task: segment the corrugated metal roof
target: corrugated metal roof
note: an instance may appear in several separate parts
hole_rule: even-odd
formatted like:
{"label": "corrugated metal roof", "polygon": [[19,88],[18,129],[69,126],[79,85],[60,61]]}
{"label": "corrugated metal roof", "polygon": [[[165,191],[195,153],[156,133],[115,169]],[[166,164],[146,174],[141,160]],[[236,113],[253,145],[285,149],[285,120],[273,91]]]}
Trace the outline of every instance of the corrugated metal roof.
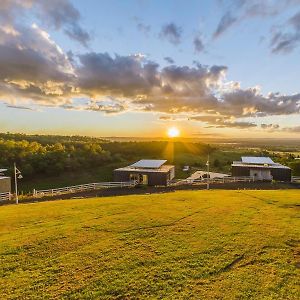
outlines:
{"label": "corrugated metal roof", "polygon": [[250,164],[268,164],[270,165],[275,164],[272,160],[271,158],[267,157],[243,157],[241,158],[243,163]]}
{"label": "corrugated metal roof", "polygon": [[175,167],[172,165],[163,165],[159,168],[133,168],[130,166],[116,169],[113,171],[128,171],[133,172],[150,173],[154,173],[152,172],[159,173],[166,173],[170,171],[170,170]]}
{"label": "corrugated metal roof", "polygon": [[7,171],[7,169],[0,169],[0,173]]}
{"label": "corrugated metal roof", "polygon": [[156,169],[160,168],[163,164],[167,162],[167,160],[149,160],[143,159],[131,165],[130,166],[130,167],[135,168],[147,168]]}

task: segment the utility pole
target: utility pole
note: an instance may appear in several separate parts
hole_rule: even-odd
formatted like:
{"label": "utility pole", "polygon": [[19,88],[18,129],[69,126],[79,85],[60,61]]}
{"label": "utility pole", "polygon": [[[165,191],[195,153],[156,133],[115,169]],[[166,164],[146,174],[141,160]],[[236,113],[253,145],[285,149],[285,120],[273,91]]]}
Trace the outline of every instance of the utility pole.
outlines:
{"label": "utility pole", "polygon": [[17,169],[16,164],[15,162],[14,164],[14,171],[15,187],[15,191],[16,203],[17,205],[19,201],[18,196],[18,188],[17,179],[22,179],[23,177],[20,171]]}
{"label": "utility pole", "polygon": [[210,182],[209,167],[210,162],[209,151],[208,154],[208,158],[206,166],[207,164],[207,190],[211,189],[210,188]]}
{"label": "utility pole", "polygon": [[14,172],[15,186],[15,190],[16,204],[18,204],[18,194],[17,179],[17,172],[16,163],[14,163]]}

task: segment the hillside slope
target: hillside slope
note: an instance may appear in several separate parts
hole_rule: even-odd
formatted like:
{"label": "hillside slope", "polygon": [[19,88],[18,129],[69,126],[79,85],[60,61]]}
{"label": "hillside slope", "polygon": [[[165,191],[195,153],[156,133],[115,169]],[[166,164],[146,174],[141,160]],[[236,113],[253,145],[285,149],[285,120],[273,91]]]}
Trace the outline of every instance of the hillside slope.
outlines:
{"label": "hillside slope", "polygon": [[269,191],[219,191],[181,191],[165,194],[127,196],[81,200],[71,200],[7,206],[0,207],[0,291],[1,299],[136,299],[247,299],[300,299],[300,207],[299,190]]}

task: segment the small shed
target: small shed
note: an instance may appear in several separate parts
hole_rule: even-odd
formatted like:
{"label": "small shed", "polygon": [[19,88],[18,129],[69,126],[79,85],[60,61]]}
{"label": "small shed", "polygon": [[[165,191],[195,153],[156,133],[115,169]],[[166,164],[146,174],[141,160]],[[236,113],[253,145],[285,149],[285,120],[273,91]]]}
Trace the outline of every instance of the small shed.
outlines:
{"label": "small shed", "polygon": [[7,176],[4,175],[4,172],[8,170],[6,169],[0,169],[0,193],[4,193],[11,192],[11,178]]}
{"label": "small shed", "polygon": [[269,181],[273,180],[289,182],[291,181],[291,169],[288,167],[278,163],[275,163],[271,158],[267,157],[242,157],[240,161],[234,161],[231,166],[232,176],[249,176],[254,177],[254,180],[261,181]]}
{"label": "small shed", "polygon": [[125,167],[119,168],[114,170],[114,181],[125,181],[136,180],[140,184],[152,186],[157,186],[162,185],[166,186],[170,180],[172,180],[175,176],[175,167],[172,165],[166,165],[167,160],[154,160],[142,159],[131,165]]}

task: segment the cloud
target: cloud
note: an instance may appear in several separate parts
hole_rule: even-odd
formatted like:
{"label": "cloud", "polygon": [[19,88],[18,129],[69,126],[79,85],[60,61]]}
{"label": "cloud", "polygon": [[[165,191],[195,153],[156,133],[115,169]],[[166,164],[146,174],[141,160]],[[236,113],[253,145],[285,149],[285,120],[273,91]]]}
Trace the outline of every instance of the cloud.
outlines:
{"label": "cloud", "polygon": [[214,38],[218,38],[220,36],[226,31],[235,23],[237,22],[238,18],[233,16],[232,17],[232,13],[228,11],[222,17],[218,24],[217,28],[214,33],[213,36]]}
{"label": "cloud", "polygon": [[175,119],[171,116],[161,116],[160,115],[159,120],[168,121],[173,120]]}
{"label": "cloud", "polygon": [[194,38],[193,42],[194,46],[194,49],[196,53],[200,53],[204,51],[204,45],[202,40],[200,36],[198,35]]}
{"label": "cloud", "polygon": [[138,23],[137,26],[138,30],[146,35],[148,35],[149,34],[151,30],[151,26],[149,25],[144,24],[142,23]]}
{"label": "cloud", "polygon": [[8,108],[18,109],[25,110],[32,110],[33,112],[34,109],[30,107],[19,105],[7,105]]}
{"label": "cloud", "polygon": [[171,57],[164,57],[164,59],[167,63],[172,64],[176,63],[175,62]]}
{"label": "cloud", "polygon": [[181,43],[182,33],[182,28],[177,25],[174,23],[171,23],[164,25],[161,30],[160,35],[159,35],[161,39],[164,39],[170,42],[171,44],[176,45],[180,44]]}
{"label": "cloud", "polygon": [[194,121],[199,121],[205,123],[209,125],[207,128],[232,128],[245,129],[250,128],[257,127],[257,124],[251,122],[237,121],[232,117],[228,116],[216,115],[197,115],[199,116],[194,116],[189,118],[189,120]]}
{"label": "cloud", "polygon": [[0,11],[0,21],[4,24],[18,24],[20,20],[24,21],[27,12],[29,11],[33,13],[43,25],[53,28],[56,30],[62,30],[72,39],[87,47],[88,43],[90,40],[90,34],[80,26],[81,16],[79,12],[69,0],[50,0],[52,1],[44,0],[2,0]]}
{"label": "cloud", "polygon": [[70,84],[75,77],[73,66],[61,49],[50,37],[47,33],[34,24],[32,27],[15,27],[9,26],[10,30],[5,30],[5,27],[0,28],[0,98],[6,98],[10,103],[18,99],[32,99],[38,102],[42,102],[48,105],[51,103],[55,105],[59,102],[63,102],[68,101],[61,96],[71,92],[71,88]]}
{"label": "cloud", "polygon": [[95,101],[97,102],[92,102],[84,108],[86,110],[99,112],[103,112],[107,114],[117,114],[125,111],[126,109],[126,105],[123,104],[118,101],[112,101],[109,103],[108,103],[105,101]]}
{"label": "cloud", "polygon": [[272,133],[270,132],[274,132],[283,131],[280,129],[280,125],[278,124],[265,124],[263,123],[260,125],[261,129],[262,129],[266,131]]}
{"label": "cloud", "polygon": [[[273,17],[281,14],[288,9],[293,8],[300,4],[300,0],[275,0],[269,1],[253,0],[249,1],[245,0],[234,0],[228,3],[226,2],[227,7],[225,13],[221,17],[219,21],[216,29],[213,35],[213,38],[218,38],[226,32],[232,27],[237,24],[251,18],[264,18]],[[282,45],[289,43],[286,41],[281,41],[285,43]]]}
{"label": "cloud", "polygon": [[300,94],[288,95],[282,95],[278,93],[270,93],[264,97],[258,88],[241,89],[239,84],[224,82],[227,66],[205,66],[198,63],[195,67],[171,65],[161,68],[157,63],[150,61],[143,55],[120,56],[120,55],[111,56],[107,53],[98,53],[90,52],[78,55],[76,61],[72,55],[66,55],[50,38],[45,32],[35,26],[28,31],[21,28],[13,28],[18,34],[3,34],[4,38],[0,45],[0,75],[1,97],[14,94],[14,98],[30,99],[44,105],[71,105],[73,97],[85,97],[91,99],[98,99],[104,97],[113,97],[118,100],[120,104],[106,105],[98,102],[88,108],[105,112],[118,112],[130,109],[158,112],[173,114],[188,113],[196,115],[200,113],[217,114],[225,118],[226,124],[217,123],[218,126],[231,126],[239,127],[252,126],[249,124],[227,122],[229,118],[259,117],[273,115],[283,115],[299,113],[300,101]]}
{"label": "cloud", "polygon": [[265,123],[261,124],[261,127],[262,129],[273,130],[279,129],[281,127],[277,124],[263,124]]}
{"label": "cloud", "polygon": [[299,12],[292,16],[287,22],[288,31],[285,31],[281,26],[279,30],[278,29],[273,32],[272,37],[270,43],[271,51],[276,54],[283,53],[288,53],[292,51],[297,47],[299,46],[300,42],[300,10]]}
{"label": "cloud", "polygon": [[286,127],[281,130],[287,132],[292,133],[300,133],[300,126],[297,126],[293,127]]}
{"label": "cloud", "polygon": [[91,96],[108,95],[122,97],[135,97],[138,95],[148,94],[152,88],[159,85],[159,80],[157,77],[158,72],[157,70],[158,66],[156,63],[145,61],[139,56],[121,56],[117,55],[113,58],[107,53],[95,53],[91,52],[79,56],[80,65],[77,69],[78,77],[78,86],[81,91]]}
{"label": "cloud", "polygon": [[[174,116],[188,113],[195,121],[201,114],[202,121],[210,126],[221,127],[249,128],[257,126],[243,119],[250,117],[255,117],[297,114],[300,109],[300,94],[286,95],[275,93],[263,95],[258,87],[242,89],[238,83],[226,81],[227,67],[216,65],[208,66],[197,63],[193,66],[179,66],[172,61],[172,65],[162,66],[150,60],[144,54],[139,54],[124,56],[105,53],[88,52],[77,55],[66,53],[53,41],[47,32],[35,24],[30,27],[12,23],[0,27],[0,100],[12,106],[53,106],[72,109],[97,111],[109,114],[125,112],[130,110],[163,113]],[[83,104],[76,101],[80,98],[85,99]],[[203,115],[210,115],[209,119],[204,120]]]}
{"label": "cloud", "polygon": [[226,92],[222,95],[222,100],[223,100],[219,106],[218,112],[222,114],[227,113],[231,110],[233,116],[241,116],[245,117],[250,116],[254,116],[259,117],[271,115],[286,115],[290,114],[299,113],[300,107],[300,94],[288,95],[282,95],[278,93],[270,93],[266,96],[262,95],[258,88],[251,88],[244,90],[239,88],[232,91]]}

